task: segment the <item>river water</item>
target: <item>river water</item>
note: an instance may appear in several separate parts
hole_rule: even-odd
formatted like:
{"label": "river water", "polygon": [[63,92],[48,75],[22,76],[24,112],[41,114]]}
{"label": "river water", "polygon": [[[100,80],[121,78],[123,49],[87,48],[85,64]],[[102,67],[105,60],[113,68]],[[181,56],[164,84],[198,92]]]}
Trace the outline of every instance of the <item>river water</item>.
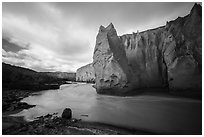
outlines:
{"label": "river water", "polygon": [[198,100],[182,98],[177,98],[169,96],[163,96],[143,94],[137,96],[129,97],[122,97],[102,95],[97,94],[95,90],[92,86],[92,84],[80,83],[75,84],[67,84],[63,85],[57,90],[49,90],[43,91],[38,94],[25,98],[21,101],[32,105],[36,105],[36,107],[21,111],[21,112],[13,116],[24,116],[25,119],[29,121],[34,119],[39,116],[45,115],[49,113],[56,113],[60,116],[64,108],[68,107],[72,109],[74,118],[79,118],[85,121],[89,121],[100,122],[114,125],[127,127],[168,134],[201,134],[202,126],[202,101]]}

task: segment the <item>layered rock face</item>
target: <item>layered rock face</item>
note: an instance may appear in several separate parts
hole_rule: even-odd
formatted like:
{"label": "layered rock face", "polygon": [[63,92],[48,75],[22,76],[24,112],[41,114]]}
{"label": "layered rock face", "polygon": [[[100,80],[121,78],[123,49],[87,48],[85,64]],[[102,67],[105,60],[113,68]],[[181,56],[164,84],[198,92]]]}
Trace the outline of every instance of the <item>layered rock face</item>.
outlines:
{"label": "layered rock face", "polygon": [[180,17],[173,21],[167,23],[165,26],[143,32],[124,35],[119,37],[116,32],[112,24],[105,28],[102,25],[97,36],[93,59],[93,65],[95,73],[96,89],[98,93],[117,94],[125,94],[129,91],[133,92],[133,89],[156,88],[168,88],[172,90],[180,91],[184,90],[201,91],[202,85],[202,6],[195,4],[189,15],[184,17]]}
{"label": "layered rock face", "polygon": [[76,77],[76,81],[89,82],[94,82],[95,80],[95,74],[94,69],[92,63],[89,64],[78,69],[77,70]]}
{"label": "layered rock face", "polygon": [[111,94],[121,94],[127,90],[126,88],[130,77],[128,67],[128,59],[127,61],[125,50],[123,45],[121,41],[117,35],[116,31],[112,23],[109,26],[105,28],[102,26],[100,27],[99,32],[96,39],[96,43],[94,51],[93,61],[93,65],[95,72],[95,76],[96,76],[95,80],[96,84],[96,89],[98,93],[107,93],[111,92]]}
{"label": "layered rock face", "polygon": [[124,35],[120,37],[125,48],[127,59],[128,57],[128,64],[131,71],[131,75],[132,77],[131,82],[134,86],[134,87],[138,89],[141,88],[149,88],[166,87],[168,83],[167,80],[167,68],[164,61],[162,49],[165,37],[164,35],[165,29],[164,27],[163,27],[152,30],[150,30],[143,32],[139,33],[139,32],[131,34]]}
{"label": "layered rock face", "polygon": [[166,28],[168,36],[165,40],[166,40],[164,44],[164,49],[166,49],[164,53],[164,58],[167,65],[168,71],[168,76],[169,88],[172,90],[183,90],[190,89],[195,91],[196,90],[201,90],[202,86],[202,8],[199,4],[195,4],[191,11],[189,15],[188,15],[183,18],[179,17],[174,21],[167,23]]}

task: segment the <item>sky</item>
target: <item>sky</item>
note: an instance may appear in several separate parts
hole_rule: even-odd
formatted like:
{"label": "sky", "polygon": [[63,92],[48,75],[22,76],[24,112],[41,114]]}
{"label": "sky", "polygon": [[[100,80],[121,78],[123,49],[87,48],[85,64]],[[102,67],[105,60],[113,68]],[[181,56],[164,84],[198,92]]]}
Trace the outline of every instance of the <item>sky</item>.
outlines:
{"label": "sky", "polygon": [[71,72],[76,72],[76,70],[82,66],[92,62],[93,54],[96,38],[100,25],[107,26],[112,22],[119,36],[125,34],[154,28],[165,25],[167,21],[174,20],[179,16],[182,17],[188,14],[195,3],[138,3],[137,2],[131,3],[124,3],[120,2],[116,3],[78,3],[80,2],[74,3],[69,2],[65,3],[61,2],[57,3],[52,2],[48,3],[30,3],[32,2],[24,3],[20,2],[16,3],[12,2],[3,2],[2,7],[2,61],[11,64],[28,68],[42,72],[52,71]]}

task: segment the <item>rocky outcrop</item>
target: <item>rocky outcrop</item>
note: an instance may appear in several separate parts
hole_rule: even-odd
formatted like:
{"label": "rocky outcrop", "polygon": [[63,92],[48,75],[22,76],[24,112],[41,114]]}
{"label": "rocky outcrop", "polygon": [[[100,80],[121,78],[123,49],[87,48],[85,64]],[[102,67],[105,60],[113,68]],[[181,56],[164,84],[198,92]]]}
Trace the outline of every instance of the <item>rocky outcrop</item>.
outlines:
{"label": "rocky outcrop", "polygon": [[131,83],[133,83],[135,88],[139,89],[142,88],[149,88],[166,87],[168,83],[167,80],[167,69],[164,61],[162,49],[163,44],[165,37],[164,35],[165,29],[164,27],[162,27],[155,29],[146,31],[139,33],[139,32],[131,34],[124,35],[120,37],[125,48],[127,59],[128,57],[128,65],[131,71],[131,77],[132,75]]}
{"label": "rocky outcrop", "polygon": [[127,90],[126,88],[128,84],[128,82],[130,78],[128,65],[125,50],[123,45],[121,41],[117,35],[117,33],[112,23],[107,27],[106,28],[102,26],[100,27],[99,32],[96,39],[96,43],[94,51],[93,61],[93,65],[95,72],[95,76],[96,76],[95,80],[96,84],[96,89],[98,93],[107,93],[111,92],[113,94],[121,94]]}
{"label": "rocky outcrop", "polygon": [[192,90],[197,91],[201,90],[202,86],[202,8],[199,4],[195,4],[191,11],[189,15],[188,15],[183,18],[179,17],[175,20],[168,23],[167,24],[165,29],[166,29],[168,36],[166,39],[166,43],[164,45],[164,49],[166,49],[164,53],[164,58],[167,65],[167,67],[169,87],[171,90]]}
{"label": "rocky outcrop", "polygon": [[95,74],[94,69],[92,63],[89,64],[78,69],[77,70],[76,77],[76,81],[87,82],[94,82],[95,80]]}
{"label": "rocky outcrop", "polygon": [[202,82],[202,7],[196,3],[188,16],[183,17],[179,17],[175,20],[167,23],[165,26],[154,29],[121,36],[117,36],[116,30],[112,24],[105,28],[102,25],[97,36],[93,59],[93,65],[95,73],[96,89],[98,93],[119,94],[125,94],[134,89],[155,88],[168,88],[172,90],[180,91],[184,90],[201,91]]}

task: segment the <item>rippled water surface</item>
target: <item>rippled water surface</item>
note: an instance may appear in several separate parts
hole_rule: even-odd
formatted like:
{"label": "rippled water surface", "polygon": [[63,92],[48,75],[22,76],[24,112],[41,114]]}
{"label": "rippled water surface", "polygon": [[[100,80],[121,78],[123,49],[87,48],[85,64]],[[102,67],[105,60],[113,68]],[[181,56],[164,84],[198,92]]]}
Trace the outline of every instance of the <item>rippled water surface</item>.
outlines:
{"label": "rippled water surface", "polygon": [[201,100],[196,100],[190,99],[169,97],[148,95],[142,95],[131,97],[121,97],[102,95],[98,95],[95,90],[92,86],[92,84],[79,83],[77,84],[62,85],[59,90],[52,90],[42,91],[41,94],[36,95],[25,98],[22,101],[32,105],[36,105],[36,107],[25,110],[15,115],[18,116],[24,116],[26,120],[32,120],[38,116],[45,115],[49,113],[53,113],[58,112],[59,117],[60,116],[64,108],[69,107],[72,109],[74,118],[79,118],[86,121],[91,121],[107,123],[109,124],[123,126],[157,132],[160,133],[184,134],[188,134],[201,133],[202,125],[202,104]]}

